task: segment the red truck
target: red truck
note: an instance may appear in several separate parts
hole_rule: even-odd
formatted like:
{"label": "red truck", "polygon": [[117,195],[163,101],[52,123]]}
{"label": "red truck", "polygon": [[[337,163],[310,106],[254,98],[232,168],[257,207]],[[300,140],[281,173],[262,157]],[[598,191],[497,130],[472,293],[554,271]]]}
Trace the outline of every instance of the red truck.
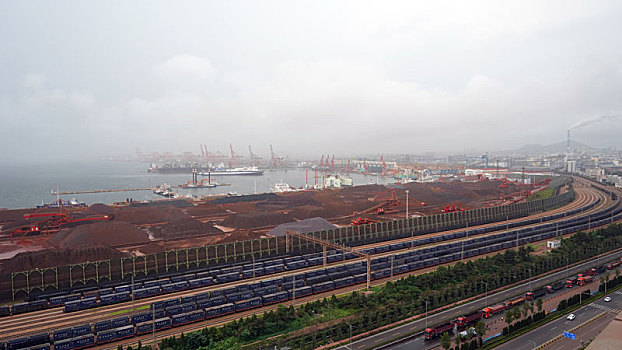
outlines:
{"label": "red truck", "polygon": [[597,274],[597,270],[594,268],[587,270],[584,272],[583,271],[583,276],[593,276]]}
{"label": "red truck", "polygon": [[482,317],[484,318],[488,318],[505,310],[505,306],[504,304],[500,304],[495,306],[489,307],[482,309]]}
{"label": "red truck", "polygon": [[577,277],[573,277],[567,280],[566,279],[565,285],[566,283],[566,288],[572,288],[578,278]]}
{"label": "red truck", "polygon": [[518,305],[520,305],[524,303],[526,298],[520,297],[510,300],[509,300],[504,303],[505,305],[505,309],[508,310]]}
{"label": "red truck", "polygon": [[608,270],[612,270],[616,268],[620,265],[620,262],[614,262],[610,264],[605,268]]}
{"label": "red truck", "polygon": [[542,287],[537,289],[532,292],[527,292],[525,298],[530,301],[541,297],[546,294],[547,290],[546,287]]}
{"label": "red truck", "polygon": [[451,322],[445,322],[447,323],[440,324],[435,326],[431,328],[426,328],[424,332],[425,332],[425,338],[426,340],[430,340],[440,336],[444,333],[450,331],[454,328],[454,324]]}
{"label": "red truck", "polygon": [[483,314],[479,311],[475,311],[471,313],[457,318],[456,323],[457,327],[462,329],[470,325],[475,323],[481,319],[482,315]]}
{"label": "red truck", "polygon": [[588,276],[584,277],[579,277],[577,280],[577,285],[578,285],[582,286],[590,283],[593,281],[593,277],[591,276]]}

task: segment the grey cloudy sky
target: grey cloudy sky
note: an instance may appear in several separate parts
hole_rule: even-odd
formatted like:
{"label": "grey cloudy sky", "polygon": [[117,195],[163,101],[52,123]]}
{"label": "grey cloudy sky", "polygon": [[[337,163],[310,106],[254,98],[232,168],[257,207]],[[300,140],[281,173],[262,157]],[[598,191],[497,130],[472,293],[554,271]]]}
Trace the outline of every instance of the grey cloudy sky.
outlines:
{"label": "grey cloudy sky", "polygon": [[267,154],[269,144],[289,156],[301,155],[445,151],[490,151],[515,148],[527,143],[550,143],[563,140],[569,126],[583,125],[572,133],[575,139],[599,147],[622,147],[622,123],[616,117],[582,124],[583,120],[622,114],[622,1],[369,1],[0,1],[0,159],[73,158],[90,155],[133,153],[137,145],[144,151],[198,151],[201,142],[211,150],[226,151],[230,142],[243,155],[250,143],[256,153]]}

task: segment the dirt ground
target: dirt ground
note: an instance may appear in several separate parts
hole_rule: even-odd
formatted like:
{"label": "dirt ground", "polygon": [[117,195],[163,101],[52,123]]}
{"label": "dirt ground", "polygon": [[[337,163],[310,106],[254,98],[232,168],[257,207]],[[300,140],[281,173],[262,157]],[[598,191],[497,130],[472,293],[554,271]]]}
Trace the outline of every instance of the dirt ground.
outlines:
{"label": "dirt ground", "polygon": [[[357,186],[338,190],[306,191],[283,193],[274,198],[251,202],[216,204],[209,201],[195,202],[188,206],[161,205],[148,207],[113,207],[103,204],[95,204],[78,213],[72,213],[76,217],[88,217],[114,214],[113,221],[90,222],[74,227],[62,230],[46,242],[24,249],[17,239],[5,241],[0,257],[10,257],[0,261],[0,270],[24,271],[28,266],[47,267],[62,265],[82,259],[93,261],[131,254],[148,254],[163,250],[258,238],[264,236],[269,229],[283,223],[292,222],[315,217],[322,217],[334,224],[346,225],[355,217],[368,217],[377,221],[389,220],[406,211],[405,189],[409,191],[409,212],[423,215],[438,214],[444,206],[451,205],[466,209],[482,207],[491,202],[520,191],[519,185],[511,184],[506,187],[500,187],[500,182],[487,180],[473,183],[449,182],[395,184],[390,188],[379,185]],[[35,209],[0,210],[0,226],[12,227],[23,223],[25,213],[33,213]],[[376,208],[384,205],[390,201],[394,204],[385,215],[376,215]]]}

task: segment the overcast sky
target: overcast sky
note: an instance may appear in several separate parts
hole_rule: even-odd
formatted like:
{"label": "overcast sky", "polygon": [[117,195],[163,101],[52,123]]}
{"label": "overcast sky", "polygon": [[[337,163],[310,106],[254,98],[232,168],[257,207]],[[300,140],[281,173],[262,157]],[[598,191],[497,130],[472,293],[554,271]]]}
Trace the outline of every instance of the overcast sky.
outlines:
{"label": "overcast sky", "polygon": [[[596,147],[622,147],[622,121],[614,117],[622,113],[622,1],[372,1],[42,1],[0,1],[0,160],[77,158],[92,155],[133,153],[137,146],[143,151],[200,152],[198,144],[207,144],[209,151],[227,151],[231,142],[238,153],[247,154],[249,144],[265,157],[271,143],[279,153],[292,156],[347,155],[359,153],[421,153],[430,151],[479,152],[516,148],[528,143],[546,144],[564,140],[567,128],[577,125],[572,138]],[[581,122],[607,115],[599,122]]]}

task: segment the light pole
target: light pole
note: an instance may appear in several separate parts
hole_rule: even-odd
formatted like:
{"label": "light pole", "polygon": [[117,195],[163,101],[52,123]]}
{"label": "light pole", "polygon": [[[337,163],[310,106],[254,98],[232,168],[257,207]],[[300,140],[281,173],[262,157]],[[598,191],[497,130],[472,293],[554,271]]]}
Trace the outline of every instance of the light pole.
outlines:
{"label": "light pole", "polygon": [[409,190],[405,190],[406,204],[406,218],[408,221],[409,215],[409,197]]}
{"label": "light pole", "polygon": [[131,278],[131,285],[132,301],[132,306],[133,308],[134,296],[134,276],[132,273]]}
{"label": "light pole", "polygon": [[153,307],[152,310],[152,336],[153,340],[152,341],[153,345],[153,349],[155,349],[157,347],[155,335],[155,307]]}
{"label": "light pole", "polygon": [[352,350],[351,349],[351,345],[352,335],[352,325],[350,323],[346,322],[345,322],[349,327],[350,332],[349,341],[348,349]]}
{"label": "light pole", "polygon": [[531,268],[528,269],[529,273],[529,287],[530,291],[533,291],[532,288],[531,282],[532,272]]}
{"label": "light pole", "polygon": [[394,255],[391,255],[391,278],[393,278],[394,264]]}
{"label": "light pole", "polygon": [[468,239],[468,233],[469,235],[468,226],[468,220],[466,223],[466,232],[465,230],[466,237],[464,241],[463,239],[461,246],[461,260],[463,260],[464,254],[464,244],[465,240],[469,240]]}
{"label": "light pole", "polygon": [[488,284],[487,282],[481,282],[485,284],[485,303],[486,305],[484,306],[488,306],[487,298],[487,294]]}
{"label": "light pole", "polygon": [[569,257],[566,257],[567,262],[566,275],[566,279],[568,279],[569,275]]}
{"label": "light pole", "polygon": [[428,310],[427,312],[428,305],[428,301],[424,300],[423,300],[425,303],[425,328],[427,328],[427,322]]}
{"label": "light pole", "polygon": [[255,280],[255,258],[253,253],[252,258],[252,276],[254,282]]}
{"label": "light pole", "polygon": [[295,275],[293,275],[293,286],[292,290],[293,288],[292,302],[292,306],[293,306],[295,302],[296,290],[296,286]]}

